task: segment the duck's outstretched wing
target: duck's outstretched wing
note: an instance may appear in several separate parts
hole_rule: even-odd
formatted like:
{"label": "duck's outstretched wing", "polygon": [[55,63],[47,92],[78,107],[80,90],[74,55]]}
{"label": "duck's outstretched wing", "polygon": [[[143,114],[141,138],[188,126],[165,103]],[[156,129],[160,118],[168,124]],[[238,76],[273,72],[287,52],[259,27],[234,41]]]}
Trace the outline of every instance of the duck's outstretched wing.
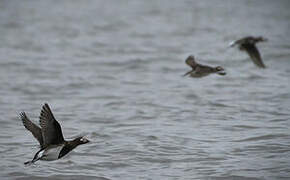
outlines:
{"label": "duck's outstretched wing", "polygon": [[195,68],[197,64],[195,60],[194,56],[189,56],[185,61],[185,63],[189,66],[194,69]]}
{"label": "duck's outstretched wing", "polygon": [[64,140],[60,124],[56,121],[49,106],[45,103],[42,108],[40,115],[40,125],[42,129],[42,134],[44,143],[44,147],[47,147],[48,145],[55,144],[59,144],[64,142]]}
{"label": "duck's outstretched wing", "polygon": [[30,131],[35,138],[36,138],[42,148],[43,144],[43,139],[42,135],[41,128],[35,124],[27,117],[25,112],[21,112],[20,115],[20,117],[22,121],[25,128]]}
{"label": "duck's outstretched wing", "polygon": [[254,44],[244,44],[243,47],[251,58],[255,65],[257,65],[259,67],[264,68],[266,67],[263,62],[260,54],[258,50]]}

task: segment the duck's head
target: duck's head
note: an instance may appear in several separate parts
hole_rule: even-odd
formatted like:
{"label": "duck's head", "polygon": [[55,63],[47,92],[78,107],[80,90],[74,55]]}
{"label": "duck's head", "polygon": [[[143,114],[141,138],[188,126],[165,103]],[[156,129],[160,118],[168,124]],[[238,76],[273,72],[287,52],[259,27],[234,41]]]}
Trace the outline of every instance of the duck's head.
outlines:
{"label": "duck's head", "polygon": [[215,71],[224,71],[224,68],[220,67],[222,66],[218,66],[214,68],[217,70]]}
{"label": "duck's head", "polygon": [[76,144],[85,144],[89,142],[90,142],[87,138],[83,137],[79,137],[74,140],[75,141],[78,143]]}
{"label": "duck's head", "polygon": [[215,70],[218,74],[222,75],[226,75],[226,73],[223,67],[219,66],[218,66],[214,68],[216,69]]}

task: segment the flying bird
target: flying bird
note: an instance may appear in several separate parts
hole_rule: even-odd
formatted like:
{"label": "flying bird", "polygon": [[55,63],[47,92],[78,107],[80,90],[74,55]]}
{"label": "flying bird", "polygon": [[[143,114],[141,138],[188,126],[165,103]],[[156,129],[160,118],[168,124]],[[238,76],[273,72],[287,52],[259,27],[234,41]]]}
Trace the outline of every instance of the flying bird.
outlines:
{"label": "flying bird", "polygon": [[60,124],[58,122],[55,118],[48,104],[46,102],[42,107],[40,115],[39,120],[40,127],[32,122],[27,116],[25,112],[20,112],[20,117],[22,121],[25,128],[32,133],[32,134],[40,144],[40,149],[34,156],[33,160],[23,163],[26,164],[30,164],[35,162],[39,160],[47,160],[49,161],[59,159],[66,155],[79,145],[88,143],[90,141],[84,137],[78,137],[73,140],[66,141],[63,136]]}
{"label": "flying bird", "polygon": [[238,46],[241,51],[246,51],[247,53],[250,57],[254,64],[261,68],[265,68],[266,67],[263,62],[259,51],[256,46],[256,43],[260,42],[264,42],[268,40],[267,39],[262,37],[262,36],[257,37],[249,36],[238,40],[234,41],[229,44],[229,47],[234,47],[235,45],[239,45]]}
{"label": "flying bird", "polygon": [[185,76],[190,75],[191,77],[198,78],[206,76],[210,74],[214,74],[215,73],[221,75],[226,75],[225,69],[220,66],[214,67],[212,67],[208,66],[199,64],[195,61],[195,57],[192,55],[190,55],[185,61],[186,64],[192,68],[192,69],[193,70],[189,71],[182,76]]}

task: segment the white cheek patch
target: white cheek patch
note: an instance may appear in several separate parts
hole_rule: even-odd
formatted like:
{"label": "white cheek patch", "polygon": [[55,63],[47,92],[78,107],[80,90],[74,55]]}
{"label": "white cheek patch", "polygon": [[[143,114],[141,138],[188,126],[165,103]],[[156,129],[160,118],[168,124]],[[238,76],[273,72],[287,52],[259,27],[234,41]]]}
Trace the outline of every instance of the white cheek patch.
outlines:
{"label": "white cheek patch", "polygon": [[80,139],[81,142],[86,143],[89,141],[84,137]]}

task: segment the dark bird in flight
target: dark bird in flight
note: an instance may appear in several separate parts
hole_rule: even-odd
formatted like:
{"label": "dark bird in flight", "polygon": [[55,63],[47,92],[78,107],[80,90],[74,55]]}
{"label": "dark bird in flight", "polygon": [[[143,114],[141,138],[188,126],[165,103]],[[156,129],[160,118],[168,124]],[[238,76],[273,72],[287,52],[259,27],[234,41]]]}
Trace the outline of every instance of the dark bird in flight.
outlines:
{"label": "dark bird in flight", "polygon": [[263,36],[255,37],[249,36],[238,40],[234,41],[229,44],[230,47],[235,47],[233,46],[238,45],[239,49],[242,51],[246,51],[247,53],[250,57],[254,64],[261,68],[265,68],[266,67],[263,62],[261,57],[260,53],[255,44],[259,42],[263,42],[267,41],[267,39],[262,37]]}
{"label": "dark bird in flight", "polygon": [[42,108],[40,115],[39,120],[40,127],[32,122],[27,116],[25,112],[20,112],[20,117],[22,121],[25,128],[30,131],[35,138],[36,138],[40,145],[41,149],[37,152],[32,160],[24,163],[25,164],[30,164],[35,162],[39,160],[49,160],[47,161],[59,159],[66,155],[79,145],[88,143],[90,141],[83,137],[78,137],[73,140],[69,141],[64,140],[60,124],[56,120],[48,104],[45,103]]}

